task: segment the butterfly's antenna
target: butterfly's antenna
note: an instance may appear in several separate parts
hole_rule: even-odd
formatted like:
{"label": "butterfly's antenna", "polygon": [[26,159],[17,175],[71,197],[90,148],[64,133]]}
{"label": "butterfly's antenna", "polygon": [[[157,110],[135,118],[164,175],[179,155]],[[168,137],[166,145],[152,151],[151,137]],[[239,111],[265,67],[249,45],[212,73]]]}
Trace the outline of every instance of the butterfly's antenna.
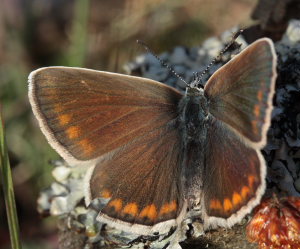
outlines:
{"label": "butterfly's antenna", "polygon": [[240,30],[233,34],[233,36],[231,40],[227,45],[226,47],[221,50],[217,57],[214,58],[208,65],[205,70],[202,71],[200,75],[199,72],[196,72],[195,74],[196,79],[191,85],[191,87],[197,87],[199,85],[202,78],[208,71],[211,66],[228,50],[228,48],[232,46],[232,45],[238,37],[243,31],[241,28]]}
{"label": "butterfly's antenna", "polygon": [[179,79],[182,81],[187,85],[189,84],[177,73],[165,62],[154,53],[143,41],[139,40],[137,40],[137,43],[143,46],[146,50],[146,51],[156,58],[161,64],[161,65],[165,67],[173,74]]}

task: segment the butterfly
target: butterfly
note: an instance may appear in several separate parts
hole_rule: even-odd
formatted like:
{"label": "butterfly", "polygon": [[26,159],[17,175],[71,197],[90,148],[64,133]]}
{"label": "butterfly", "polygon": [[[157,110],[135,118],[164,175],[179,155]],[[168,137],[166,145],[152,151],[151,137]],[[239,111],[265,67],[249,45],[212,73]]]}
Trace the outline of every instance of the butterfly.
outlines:
{"label": "butterfly", "polygon": [[71,165],[91,165],[87,172],[86,181],[86,204],[97,198],[104,198],[107,202],[98,215],[99,220],[126,231],[147,235],[157,232],[166,232],[171,227],[179,225],[192,205],[199,204],[205,228],[220,226],[229,227],[238,222],[258,204],[265,190],[266,163],[260,151],[266,143],[266,136],[270,123],[276,76],[276,56],[272,40],[263,37],[250,45],[213,74],[203,88],[194,83],[188,85],[184,94],[169,86],[149,79],[81,68],[59,67],[45,67],[32,72],[29,77],[29,99],[34,113],[45,136],[52,147]]}

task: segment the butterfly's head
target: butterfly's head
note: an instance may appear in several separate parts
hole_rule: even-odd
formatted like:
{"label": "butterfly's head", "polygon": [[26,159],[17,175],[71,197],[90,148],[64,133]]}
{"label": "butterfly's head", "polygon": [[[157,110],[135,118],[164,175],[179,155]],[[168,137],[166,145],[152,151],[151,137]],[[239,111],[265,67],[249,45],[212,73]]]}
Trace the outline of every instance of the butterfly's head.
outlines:
{"label": "butterfly's head", "polygon": [[186,88],[186,95],[189,96],[200,96],[204,95],[204,90],[201,88],[197,88],[199,87],[194,86],[191,84],[192,85],[188,85]]}

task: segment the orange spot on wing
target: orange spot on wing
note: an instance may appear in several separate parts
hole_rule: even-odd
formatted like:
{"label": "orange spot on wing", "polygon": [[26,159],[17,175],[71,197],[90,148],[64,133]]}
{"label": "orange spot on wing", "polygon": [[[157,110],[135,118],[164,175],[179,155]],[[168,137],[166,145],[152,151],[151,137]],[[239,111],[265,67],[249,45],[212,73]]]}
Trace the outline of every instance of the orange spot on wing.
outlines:
{"label": "orange spot on wing", "polygon": [[210,208],[212,209],[223,210],[223,207],[220,201],[221,200],[213,199],[210,201]]}
{"label": "orange spot on wing", "polygon": [[84,139],[79,142],[79,143],[82,148],[86,154],[90,154],[94,151],[94,147],[93,146],[89,141],[88,139]]}
{"label": "orange spot on wing", "polygon": [[79,127],[75,126],[70,126],[72,127],[69,127],[66,131],[68,138],[73,139],[78,138],[80,134],[80,130]]}
{"label": "orange spot on wing", "polygon": [[235,192],[234,193],[232,198],[232,202],[234,206],[235,206],[239,205],[242,201],[242,199],[241,195]]}
{"label": "orange spot on wing", "polygon": [[123,209],[123,213],[132,215],[133,216],[137,216],[138,212],[138,207],[136,203],[130,203],[126,205]]}
{"label": "orange spot on wing", "polygon": [[252,120],[251,122],[253,130],[255,134],[258,134],[258,124],[257,120]]}
{"label": "orange spot on wing", "polygon": [[122,200],[120,199],[115,199],[111,201],[108,203],[109,208],[110,207],[113,207],[117,213],[118,212],[122,209]]}
{"label": "orange spot on wing", "polygon": [[244,186],[241,191],[241,195],[243,199],[244,199],[249,195],[250,191],[249,187],[245,186]]}
{"label": "orange spot on wing", "polygon": [[255,105],[254,108],[254,113],[257,118],[260,116],[260,106],[259,105]]}
{"label": "orange spot on wing", "polygon": [[64,126],[65,125],[69,123],[71,119],[71,115],[67,114],[61,114],[63,115],[58,115],[58,117],[60,125]]}
{"label": "orange spot on wing", "polygon": [[109,190],[105,189],[102,191],[101,192],[101,197],[104,198],[111,198],[112,196],[111,192]]}
{"label": "orange spot on wing", "polygon": [[252,175],[251,175],[249,176],[248,177],[248,183],[251,189],[253,188],[253,185],[256,180],[256,177]]}
{"label": "orange spot on wing", "polygon": [[59,113],[63,111],[63,107],[62,109],[61,105],[55,105],[54,107],[54,111],[57,113]]}
{"label": "orange spot on wing", "polygon": [[233,207],[231,201],[227,198],[226,198],[223,203],[224,208],[225,212],[227,212],[231,210],[232,210]]}
{"label": "orange spot on wing", "polygon": [[170,213],[177,210],[177,205],[176,201],[172,201],[172,202],[164,204],[161,208],[159,214],[159,215],[163,215],[169,213]]}
{"label": "orange spot on wing", "polygon": [[146,217],[150,219],[151,220],[155,220],[157,216],[157,213],[156,208],[154,204],[153,204],[146,206],[141,212],[139,215],[140,218],[142,218]]}
{"label": "orange spot on wing", "polygon": [[257,99],[261,102],[263,98],[263,91],[258,91],[257,95]]}

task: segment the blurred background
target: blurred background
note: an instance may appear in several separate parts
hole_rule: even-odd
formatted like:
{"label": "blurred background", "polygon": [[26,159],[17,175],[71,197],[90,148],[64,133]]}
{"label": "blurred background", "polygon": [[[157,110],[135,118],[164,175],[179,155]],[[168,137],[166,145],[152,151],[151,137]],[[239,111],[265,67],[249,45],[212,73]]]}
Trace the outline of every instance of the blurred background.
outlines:
{"label": "blurred background", "polygon": [[[122,72],[122,65],[132,60],[138,55],[145,52],[143,48],[135,43],[136,39],[140,39],[144,41],[158,54],[165,51],[169,51],[176,46],[181,45],[191,47],[200,45],[206,37],[218,35],[224,31],[236,25],[248,26],[252,23],[250,15],[258,1],[255,0],[122,0],[5,0],[0,0],[0,104],[5,122],[6,134],[12,169],[22,241],[25,248],[34,248],[52,249],[57,248],[58,242],[55,219],[51,218],[42,219],[36,210],[36,201],[40,190],[48,186],[51,181],[51,167],[48,163],[50,159],[57,159],[58,155],[51,149],[41,132],[31,111],[27,96],[27,81],[28,75],[31,71],[40,67],[56,65],[84,67],[115,72]],[[9,237],[2,188],[0,194],[0,248],[10,248]]]}

